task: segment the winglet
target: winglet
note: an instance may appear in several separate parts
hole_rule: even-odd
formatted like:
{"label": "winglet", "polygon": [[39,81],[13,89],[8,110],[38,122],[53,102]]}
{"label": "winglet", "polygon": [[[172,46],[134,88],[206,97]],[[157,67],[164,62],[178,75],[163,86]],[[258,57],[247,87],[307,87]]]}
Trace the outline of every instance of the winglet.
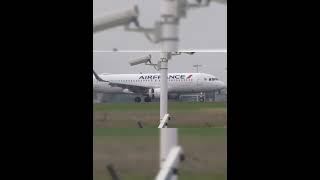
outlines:
{"label": "winglet", "polygon": [[110,81],[106,81],[99,77],[93,69],[93,73],[96,79],[101,82],[108,82]]}

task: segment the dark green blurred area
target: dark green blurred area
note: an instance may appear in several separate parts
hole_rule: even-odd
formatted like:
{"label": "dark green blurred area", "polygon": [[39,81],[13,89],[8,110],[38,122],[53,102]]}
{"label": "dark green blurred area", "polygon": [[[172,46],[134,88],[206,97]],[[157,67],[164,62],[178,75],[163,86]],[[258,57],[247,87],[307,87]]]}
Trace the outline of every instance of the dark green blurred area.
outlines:
{"label": "dark green blurred area", "polygon": [[[102,104],[94,104],[93,109],[94,112],[99,111],[151,111],[159,111],[160,106],[159,103],[154,102],[156,103],[122,103]],[[226,108],[227,106],[226,102],[175,102],[169,102],[168,107],[170,110],[170,112],[179,111],[199,110],[205,108]]]}
{"label": "dark green blurred area", "polygon": [[[106,180],[111,178],[106,169],[107,164],[112,163],[122,180],[149,180],[155,178],[159,169],[159,130],[151,128],[136,129],[130,128],[117,129],[107,128],[98,128],[94,130],[93,142],[94,157],[94,180]],[[179,180],[192,180],[196,179],[203,180],[227,180],[227,128],[179,128],[178,133],[179,143],[184,150],[187,159],[180,164],[180,173]]]}

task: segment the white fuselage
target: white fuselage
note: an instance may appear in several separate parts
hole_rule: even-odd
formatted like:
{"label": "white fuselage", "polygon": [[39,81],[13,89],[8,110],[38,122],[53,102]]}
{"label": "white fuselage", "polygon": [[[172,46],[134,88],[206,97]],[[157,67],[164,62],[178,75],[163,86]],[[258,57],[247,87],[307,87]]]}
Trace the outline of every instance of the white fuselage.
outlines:
{"label": "white fuselage", "polygon": [[[196,93],[205,92],[223,89],[225,86],[225,84],[214,76],[209,74],[201,73],[169,73],[168,78],[168,92],[171,93],[183,94],[188,93]],[[151,88],[155,89],[160,88],[160,74],[101,74],[100,77],[104,80],[108,81],[112,83],[118,83],[130,85],[135,86],[139,86]],[[111,87],[108,83],[104,82],[100,82],[93,78],[93,90],[96,92],[115,94],[132,93],[128,89],[124,89],[120,87]]]}

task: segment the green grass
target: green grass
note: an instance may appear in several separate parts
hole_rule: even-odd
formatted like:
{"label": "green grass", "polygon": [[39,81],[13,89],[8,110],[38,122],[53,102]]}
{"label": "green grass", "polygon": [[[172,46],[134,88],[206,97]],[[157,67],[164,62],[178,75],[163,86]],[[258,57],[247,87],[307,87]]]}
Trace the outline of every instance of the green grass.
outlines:
{"label": "green grass", "polygon": [[[94,140],[93,138],[94,143],[103,141],[107,142],[111,142],[120,141],[130,143],[139,141],[143,140],[144,141],[152,141],[159,138],[160,131],[158,129],[150,128],[136,129],[138,128],[120,128],[122,129],[114,128],[95,128],[94,131]],[[183,141],[186,139],[190,141],[200,142],[207,143],[211,141],[226,141],[227,135],[227,128],[179,128],[178,131],[179,139]]]}
{"label": "green grass", "polygon": [[[137,156],[141,155],[141,149],[149,155],[146,157],[141,156],[143,163],[147,159],[157,158],[159,152],[154,151],[158,151],[159,137],[159,130],[151,128],[136,129],[132,128],[123,128],[119,129],[109,128],[95,128],[93,139],[97,148],[103,146],[106,151],[113,146],[119,147],[119,152],[111,149],[112,157],[105,156],[105,163],[108,159],[114,164],[116,169],[119,174],[121,179],[126,180],[147,180],[154,179],[158,170],[158,160],[151,164],[146,165],[136,160],[137,164],[132,166],[132,163],[128,165],[125,163],[123,164],[127,157]],[[192,180],[196,179],[203,180],[227,180],[226,165],[221,165],[221,155],[221,146],[226,146],[227,128],[178,128],[179,137],[179,141],[185,150],[187,159],[184,163],[181,163],[179,180]],[[110,176],[107,171],[101,169],[94,171],[94,180],[111,180]],[[199,167],[200,163],[204,163],[204,167]],[[206,158],[209,155],[215,158]],[[150,155],[150,150],[155,153]],[[192,161],[197,165],[194,167]],[[123,146],[123,144],[127,144],[127,146]],[[130,156],[126,156],[130,153]]]}
{"label": "green grass", "polygon": [[[94,104],[93,109],[94,112],[99,111],[110,111],[108,112],[115,111],[159,111],[159,103],[155,102],[156,103],[122,103],[102,104]],[[226,103],[224,102],[214,102],[216,103],[208,102],[204,103],[198,102],[169,102],[169,106],[170,112],[181,111],[189,111],[210,108],[226,108]]]}
{"label": "green grass", "polygon": [[[107,127],[112,128],[137,128],[138,126],[137,122],[140,121],[144,128],[156,128],[159,124],[159,102],[152,103],[123,103],[101,104],[94,104],[93,109],[94,127],[99,128],[103,128]],[[172,117],[172,121],[170,121],[170,127],[182,128],[225,127],[227,119],[227,106],[226,102],[208,102],[204,103],[198,102],[169,102],[169,107],[168,111]]]}
{"label": "green grass", "polygon": [[[179,176],[178,179],[181,180],[198,180],[196,179],[203,180],[225,180],[227,179],[226,174],[222,173],[194,173],[186,171],[181,171]],[[121,174],[118,172],[121,179],[126,180],[151,180],[155,179],[156,174],[143,174],[132,172],[124,174],[123,173]],[[107,175],[103,177],[95,177],[92,179],[97,180],[107,180],[112,179],[108,176],[110,175]]]}
{"label": "green grass", "polygon": [[200,172],[196,173],[188,171],[185,171],[181,170],[180,173],[179,180],[198,180],[196,179],[203,180],[226,180],[227,178],[225,173],[220,173],[210,172],[212,173],[204,172]]}
{"label": "green grass", "polygon": [[[129,128],[118,129],[110,128],[95,128],[93,132],[94,137],[95,136],[102,136],[115,137],[124,136],[128,137],[137,136],[158,136],[159,132],[159,130],[152,128],[145,128],[141,129]],[[179,130],[178,128],[179,135],[186,136],[226,136],[226,133],[227,129],[225,128],[180,128]]]}

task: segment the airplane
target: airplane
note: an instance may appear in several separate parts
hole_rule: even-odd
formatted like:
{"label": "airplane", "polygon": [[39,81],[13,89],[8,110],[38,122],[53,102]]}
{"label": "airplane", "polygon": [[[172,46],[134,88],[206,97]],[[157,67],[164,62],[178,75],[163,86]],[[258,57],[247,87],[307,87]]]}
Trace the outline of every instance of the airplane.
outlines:
{"label": "airplane", "polygon": [[[94,92],[110,94],[132,94],[137,95],[134,99],[135,102],[140,103],[141,101],[140,96],[144,96],[144,102],[150,102],[155,99],[160,98],[160,74],[109,74],[105,73],[98,75],[93,69],[93,90]],[[207,92],[218,91],[226,88],[225,83],[219,80],[219,79],[212,75],[204,73],[168,73],[168,98],[178,98],[182,94],[186,94]]]}

